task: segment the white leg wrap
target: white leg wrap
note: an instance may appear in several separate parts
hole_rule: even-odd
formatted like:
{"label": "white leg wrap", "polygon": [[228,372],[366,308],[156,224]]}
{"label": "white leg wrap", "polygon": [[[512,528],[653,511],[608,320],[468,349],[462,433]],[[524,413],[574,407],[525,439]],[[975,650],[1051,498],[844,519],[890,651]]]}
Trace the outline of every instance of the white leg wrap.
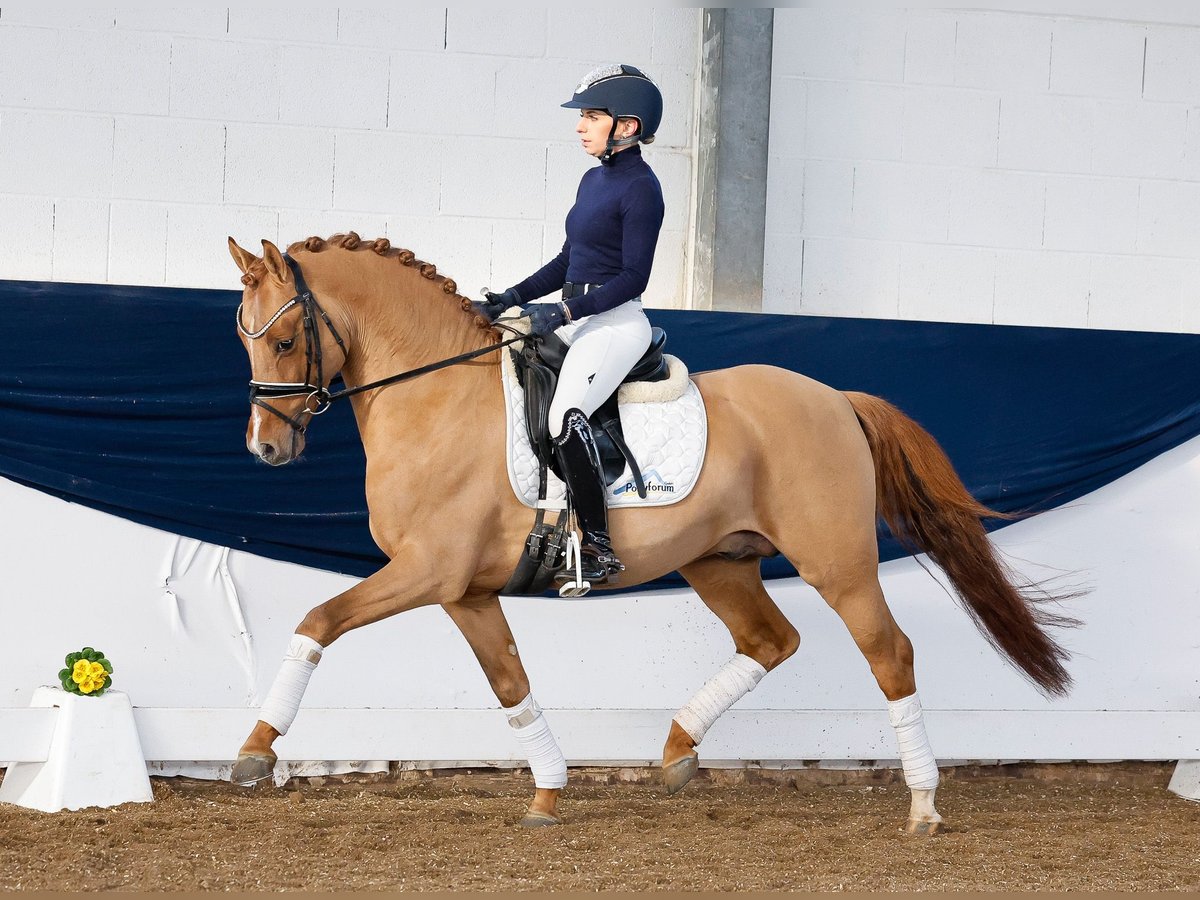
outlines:
{"label": "white leg wrap", "polygon": [[537,788],[559,789],[567,784],[567,764],[542,712],[530,694],[516,706],[503,708],[520,746],[528,761]]}
{"label": "white leg wrap", "polygon": [[918,694],[914,694],[908,697],[888,702],[889,721],[896,731],[901,761],[906,783],[911,790],[931,790],[937,787],[939,778],[937,765],[925,731]]}
{"label": "white leg wrap", "polygon": [[674,720],[698,745],[714,722],[746,693],[751,692],[766,673],[766,669],[752,658],[742,654],[737,654],[701,688],[675,716]]}
{"label": "white leg wrap", "polygon": [[281,734],[286,734],[296,715],[311,675],[323,653],[323,647],[311,638],[295,633],[291,638],[286,655],[266,700],[261,708],[259,719],[272,727]]}

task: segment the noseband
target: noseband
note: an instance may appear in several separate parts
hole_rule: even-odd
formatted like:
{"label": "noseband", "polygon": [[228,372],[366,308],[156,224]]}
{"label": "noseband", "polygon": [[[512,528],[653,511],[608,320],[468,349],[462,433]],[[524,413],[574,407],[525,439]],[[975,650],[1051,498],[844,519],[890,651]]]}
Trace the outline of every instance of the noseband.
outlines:
{"label": "noseband", "polygon": [[[304,382],[269,382],[249,380],[249,397],[251,404],[261,407],[284,421],[298,433],[304,434],[308,424],[296,417],[308,413],[310,418],[326,411],[335,400],[394,384],[492,352],[530,337],[523,333],[504,341],[363,385],[332,392],[324,385],[322,349],[317,321],[322,320],[343,353],[343,365],[348,354],[347,347],[329,317],[308,288],[298,264],[288,253],[283,255],[294,276],[297,293],[274,313],[262,328],[254,332],[247,330],[242,321],[242,303],[238,306],[236,318],[239,332],[250,340],[260,339],[278,319],[295,306],[302,306],[305,341],[306,372]],[[293,396],[305,396],[303,408],[296,416],[289,416],[265,401]]]}

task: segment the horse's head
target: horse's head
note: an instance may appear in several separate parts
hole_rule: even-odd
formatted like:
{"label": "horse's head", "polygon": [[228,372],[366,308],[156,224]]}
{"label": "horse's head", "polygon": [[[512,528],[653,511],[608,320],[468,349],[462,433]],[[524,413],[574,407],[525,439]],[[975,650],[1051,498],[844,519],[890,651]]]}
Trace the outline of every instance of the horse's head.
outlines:
{"label": "horse's head", "polygon": [[298,457],[304,449],[304,432],[311,418],[328,407],[328,386],[345,362],[345,347],[336,330],[298,274],[275,245],[264,239],[261,258],[242,248],[230,237],[227,245],[242,274],[243,294],[237,317],[238,330],[251,362],[250,398],[251,412],[246,434],[247,449],[270,465],[282,465]]}

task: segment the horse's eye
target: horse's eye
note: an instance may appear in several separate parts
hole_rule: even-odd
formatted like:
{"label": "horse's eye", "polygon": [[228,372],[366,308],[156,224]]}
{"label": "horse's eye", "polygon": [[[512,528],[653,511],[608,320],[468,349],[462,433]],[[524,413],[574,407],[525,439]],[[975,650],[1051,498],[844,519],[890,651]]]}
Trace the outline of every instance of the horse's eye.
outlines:
{"label": "horse's eye", "polygon": [[294,339],[285,339],[277,342],[276,346],[276,350],[281,353],[286,352],[292,348],[294,344]]}

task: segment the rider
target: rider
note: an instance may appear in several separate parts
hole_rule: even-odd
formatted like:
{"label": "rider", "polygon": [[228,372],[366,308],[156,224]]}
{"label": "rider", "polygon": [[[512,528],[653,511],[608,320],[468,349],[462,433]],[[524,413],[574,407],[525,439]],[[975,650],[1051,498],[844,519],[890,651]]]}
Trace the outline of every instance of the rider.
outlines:
{"label": "rider", "polygon": [[[606,486],[588,419],[616,389],[650,344],[651,328],[642,308],[641,295],[648,282],[665,207],[659,182],[642,156],[638,143],[652,143],[662,115],[662,96],[656,84],[640,70],[628,65],[606,65],[589,72],[563,107],[581,110],[576,130],[584,150],[602,164],[585,172],[566,222],[567,238],[560,254],[528,278],[500,293],[487,292],[479,311],[493,321],[506,309],[520,304],[534,334],[554,332],[569,345],[549,412],[549,424],[556,460],[566,483],[582,533],[581,560],[583,578],[597,585],[612,580],[624,569],[612,548],[607,525]],[[561,299],[535,301],[561,289]]]}

